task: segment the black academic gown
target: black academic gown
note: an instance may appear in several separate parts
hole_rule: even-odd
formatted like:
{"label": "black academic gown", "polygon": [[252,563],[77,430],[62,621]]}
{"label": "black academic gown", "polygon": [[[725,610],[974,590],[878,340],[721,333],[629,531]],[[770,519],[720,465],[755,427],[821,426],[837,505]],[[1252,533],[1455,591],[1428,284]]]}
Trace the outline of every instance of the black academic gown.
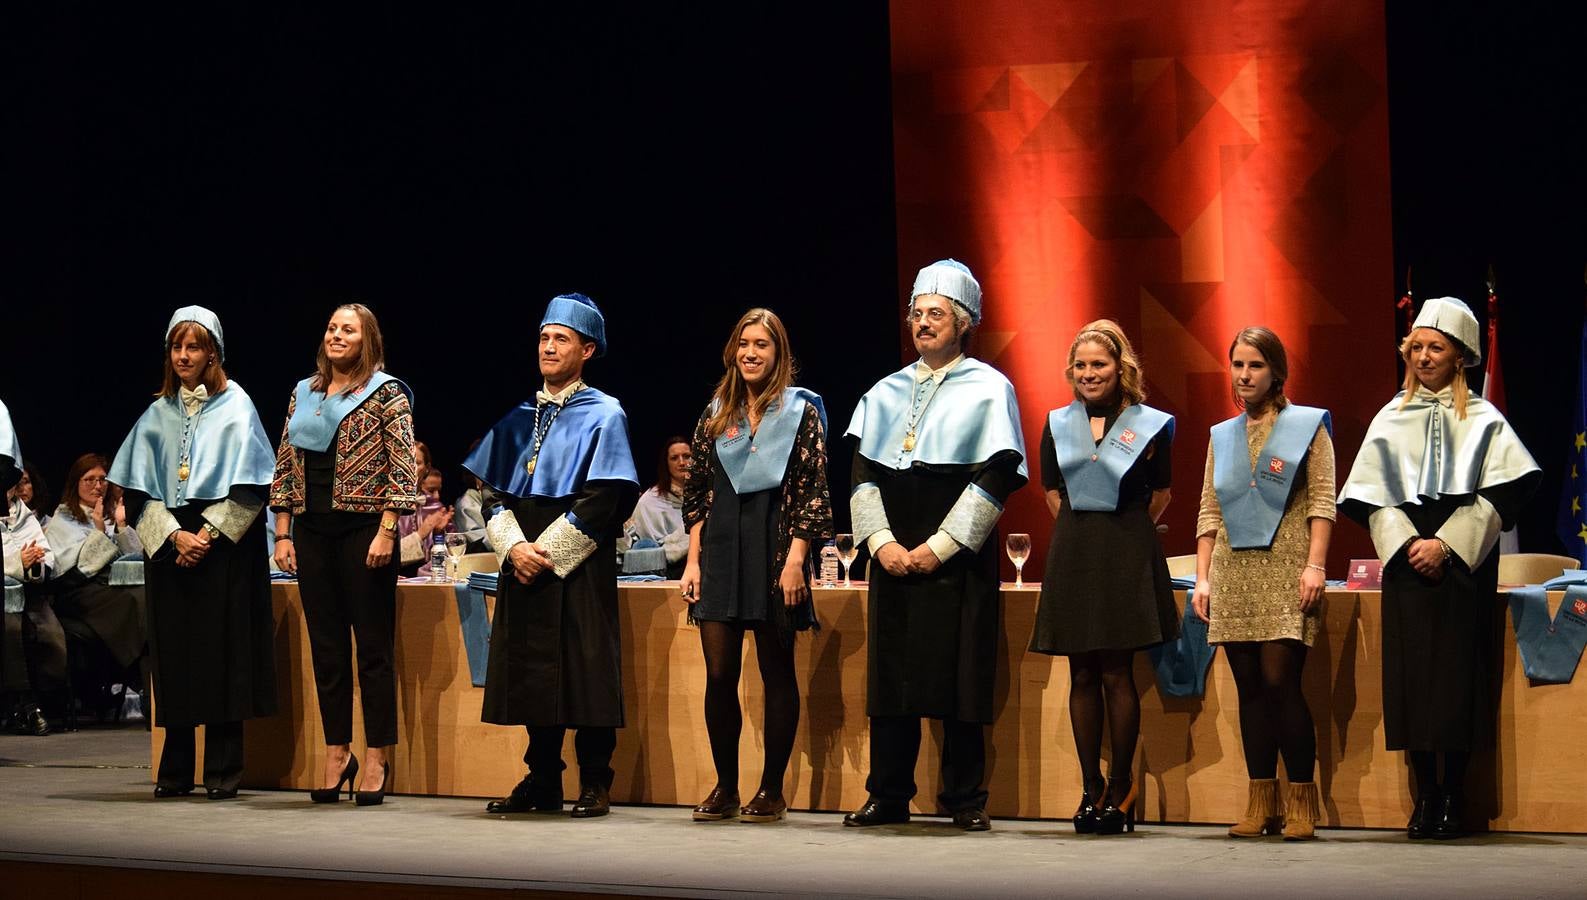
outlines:
{"label": "black academic gown", "polygon": [[[165,727],[230,722],[272,715],[277,711],[274,660],[274,626],[264,516],[263,510],[236,545],[224,537],[214,540],[205,558],[193,569],[178,567],[176,550],[168,542],[145,563],[148,633],[153,662],[156,726]],[[181,528],[190,532],[203,525],[202,511],[211,501],[199,501],[171,510]],[[129,489],[125,504],[129,510],[141,510],[149,496]]]}
{"label": "black academic gown", "polygon": [[487,723],[536,727],[621,727],[624,723],[615,539],[621,525],[630,516],[639,496],[637,486],[624,480],[585,481],[578,493],[565,498],[517,498],[486,488],[483,507],[488,510],[499,504],[513,513],[526,538],[532,542],[549,525],[569,511],[599,535],[597,547],[587,559],[564,579],[547,570],[526,586],[518,581],[509,562],[501,571],[493,624],[482,718]]}
{"label": "black academic gown", "polygon": [[[1000,621],[999,534],[995,528],[977,552],[962,548],[930,575],[891,576],[873,559],[868,574],[869,638],[867,712],[872,717],[929,717],[979,723],[992,723]],[[983,463],[968,465],[932,465],[917,463],[907,470],[890,469],[855,453],[852,484],[876,483],[894,537],[908,551],[934,534],[967,485],[973,482],[1001,504],[1027,480],[1016,471],[1021,457],[1013,451],[1002,451]]]}

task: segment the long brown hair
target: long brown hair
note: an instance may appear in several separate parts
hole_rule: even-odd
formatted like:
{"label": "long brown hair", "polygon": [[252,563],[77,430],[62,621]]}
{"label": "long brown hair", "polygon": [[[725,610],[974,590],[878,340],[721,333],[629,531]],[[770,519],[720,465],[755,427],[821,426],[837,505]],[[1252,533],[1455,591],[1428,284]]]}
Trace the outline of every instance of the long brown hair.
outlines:
{"label": "long brown hair", "polygon": [[[1277,334],[1268,328],[1260,326],[1252,326],[1243,329],[1236,334],[1229,347],[1228,356],[1231,362],[1236,347],[1243,344],[1256,350],[1268,364],[1273,379],[1268,394],[1264,399],[1277,413],[1289,404],[1284,388],[1289,375],[1286,350]],[[1236,407],[1243,410],[1247,407],[1233,388],[1231,380],[1231,391]]]}
{"label": "long brown hair", "polygon": [[[1459,358],[1456,360],[1454,375],[1450,385],[1453,396],[1453,408],[1459,421],[1467,417],[1468,398],[1469,390],[1464,364],[1466,347],[1446,333],[1427,326],[1422,326],[1436,331],[1447,340]],[[1406,368],[1405,379],[1403,386],[1404,396],[1400,405],[1401,410],[1407,406],[1421,386],[1420,380],[1416,377],[1415,368],[1411,360],[1411,350],[1412,336],[1418,328],[1413,328],[1401,342],[1398,349]]]}
{"label": "long brown hair", "polygon": [[[91,452],[82,455],[75,460],[68,470],[62,490],[61,506],[72,519],[85,523],[89,521],[82,510],[83,501],[78,490],[79,483],[86,473],[96,467],[103,469],[108,473],[109,463],[105,456]],[[104,509],[107,515],[112,508],[107,504]],[[109,501],[108,482],[105,500]]]}
{"label": "long brown hair", "polygon": [[[340,305],[333,310],[332,315],[345,309],[354,312],[359,318],[362,340],[359,358],[350,376],[349,390],[361,388],[375,373],[384,370],[385,362],[383,338],[375,314],[363,304],[354,302]],[[326,392],[331,383],[333,371],[324,346],[323,333],[316,355],[316,374],[310,386],[313,391]]]}
{"label": "long brown hair", "polygon": [[1119,385],[1121,393],[1128,402],[1135,404],[1143,403],[1146,397],[1142,369],[1133,348],[1119,325],[1110,319],[1100,319],[1087,324],[1078,332],[1069,350],[1066,376],[1077,399],[1081,399],[1074,377],[1074,365],[1078,348],[1083,343],[1094,343],[1104,348],[1119,367]]}
{"label": "long brown hair", "polygon": [[749,390],[736,364],[736,353],[743,331],[751,325],[760,325],[766,329],[776,350],[776,363],[767,378],[765,386],[754,402],[753,419],[760,420],[773,402],[780,400],[784,390],[792,384],[796,373],[786,330],[779,317],[769,308],[753,308],[742,316],[730,334],[723,351],[724,375],[714,390],[715,411],[706,423],[707,435],[714,439],[728,429],[738,417],[749,413]]}
{"label": "long brown hair", "polygon": [[163,376],[161,389],[154,395],[161,398],[177,396],[182,384],[171,363],[171,349],[180,341],[184,341],[191,335],[197,336],[200,345],[210,356],[210,361],[199,378],[210,396],[215,396],[226,389],[228,379],[221,363],[219,351],[212,334],[202,325],[193,321],[184,321],[174,327],[168,336],[163,365]]}
{"label": "long brown hair", "polygon": [[680,435],[674,435],[666,440],[662,447],[657,469],[657,476],[654,487],[658,495],[665,497],[672,494],[672,481],[669,463],[671,446],[682,444],[690,448],[692,454],[692,444],[689,439]]}

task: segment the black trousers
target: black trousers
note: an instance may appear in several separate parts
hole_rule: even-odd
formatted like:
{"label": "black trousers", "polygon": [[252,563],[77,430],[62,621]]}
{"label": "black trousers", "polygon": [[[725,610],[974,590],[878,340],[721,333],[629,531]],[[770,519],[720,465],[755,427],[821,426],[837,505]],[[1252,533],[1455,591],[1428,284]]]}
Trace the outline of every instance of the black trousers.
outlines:
{"label": "black trousers", "polygon": [[[206,788],[236,790],[240,783],[244,765],[243,723],[239,721],[205,724],[205,749],[203,784]],[[196,747],[194,726],[167,726],[157,774],[157,785],[184,791],[194,786]]]}
{"label": "black trousers", "polygon": [[[870,717],[870,752],[871,770],[866,786],[872,800],[885,805],[904,808],[917,792],[914,775],[922,733],[922,720],[917,717]],[[969,809],[984,809],[989,795],[983,786],[986,766],[984,727],[981,723],[944,719],[940,771],[941,789],[937,797],[941,808],[951,813]]]}
{"label": "black trousers", "polygon": [[382,747],[397,744],[397,702],[394,663],[395,602],[398,561],[395,542],[391,562],[374,570],[365,564],[369,547],[379,528],[377,517],[334,512],[298,516],[293,527],[300,593],[308,630],[322,723],[327,745],[349,744],[352,738],[352,637],[356,636],[358,675],[367,745]]}
{"label": "black trousers", "polygon": [[[610,764],[616,744],[616,729],[612,727],[580,727],[575,730],[575,754],[580,773],[580,783],[586,785],[598,785],[610,789],[614,774]],[[530,742],[524,758],[529,770],[529,781],[534,784],[561,790],[561,773],[566,767],[561,757],[566,727],[527,727]]]}

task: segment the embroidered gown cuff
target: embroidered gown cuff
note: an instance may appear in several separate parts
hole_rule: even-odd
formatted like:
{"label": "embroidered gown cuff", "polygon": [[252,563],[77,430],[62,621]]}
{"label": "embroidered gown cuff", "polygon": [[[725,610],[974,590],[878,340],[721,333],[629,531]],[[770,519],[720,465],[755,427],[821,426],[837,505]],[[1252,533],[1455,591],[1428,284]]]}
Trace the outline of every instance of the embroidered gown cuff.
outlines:
{"label": "embroidered gown cuff", "polygon": [[148,557],[152,559],[159,556],[165,549],[166,544],[172,534],[181,528],[174,516],[163,503],[151,499],[144,504],[140,513],[135,527]]}
{"label": "embroidered gown cuff", "polygon": [[[867,541],[872,553],[880,546],[893,541],[879,486],[872,482],[866,482],[855,487],[850,496],[850,510],[855,539],[859,541]],[[875,543],[884,533],[885,539]]]}
{"label": "embroidered gown cuff", "polygon": [[504,509],[492,516],[486,526],[487,538],[497,557],[499,567],[505,567],[512,547],[527,540],[515,516],[511,511]]}
{"label": "embroidered gown cuff", "polygon": [[924,541],[940,562],[947,562],[960,548],[960,544],[950,535],[946,531],[939,530]]}
{"label": "embroidered gown cuff", "polygon": [[116,542],[100,531],[91,530],[83,543],[77,559],[77,569],[85,575],[91,577],[96,575],[122,554]]}
{"label": "embroidered gown cuff", "polygon": [[536,541],[552,560],[552,570],[557,577],[564,579],[587,560],[597,548],[597,543],[576,524],[576,519],[569,513],[557,519],[542,532]]}
{"label": "embroidered gown cuff", "polygon": [[[1002,505],[983,489],[972,483],[967,485],[941,524],[939,531],[945,534],[962,546],[978,552],[994,528],[1003,510]],[[939,550],[938,557],[943,558]]]}
{"label": "embroidered gown cuff", "polygon": [[1476,495],[1474,502],[1461,507],[1448,517],[1435,534],[1471,569],[1478,568],[1497,544],[1501,528],[1501,519],[1495,507],[1480,495]]}
{"label": "embroidered gown cuff", "polygon": [[1369,529],[1379,560],[1387,565],[1408,541],[1419,536],[1417,530],[1403,511],[1395,507],[1384,507],[1376,510],[1369,516],[1368,523]]}
{"label": "embroidered gown cuff", "polygon": [[222,533],[222,535],[234,544],[239,544],[263,508],[263,502],[255,496],[240,491],[227,498],[210,504],[202,511],[202,517]]}

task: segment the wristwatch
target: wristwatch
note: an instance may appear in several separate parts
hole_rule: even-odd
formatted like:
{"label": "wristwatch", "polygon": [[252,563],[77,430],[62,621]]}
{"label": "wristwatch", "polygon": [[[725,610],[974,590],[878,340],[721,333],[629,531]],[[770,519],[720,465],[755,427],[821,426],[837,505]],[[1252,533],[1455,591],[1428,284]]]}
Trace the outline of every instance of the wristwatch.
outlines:
{"label": "wristwatch", "polygon": [[215,540],[221,537],[222,532],[214,525],[206,521],[203,525],[203,529],[211,541]]}

